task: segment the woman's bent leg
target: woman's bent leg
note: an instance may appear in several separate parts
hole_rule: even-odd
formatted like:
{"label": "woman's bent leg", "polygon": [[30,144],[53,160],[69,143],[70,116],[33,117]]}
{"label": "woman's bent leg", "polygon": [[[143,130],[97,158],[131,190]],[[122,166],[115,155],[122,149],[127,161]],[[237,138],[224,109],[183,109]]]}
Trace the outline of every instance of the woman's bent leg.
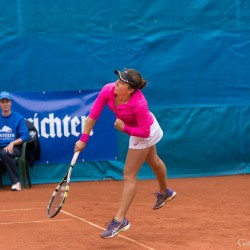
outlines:
{"label": "woman's bent leg", "polygon": [[157,198],[156,202],[153,206],[153,209],[157,209],[162,207],[163,206],[169,201],[170,201],[176,196],[176,192],[167,187],[167,171],[166,167],[164,163],[159,157],[157,153],[156,146],[152,146],[150,151],[147,156],[146,160],[147,162],[151,167],[158,181],[159,187],[159,192],[155,194]]}
{"label": "woman's bent leg", "polygon": [[157,153],[156,146],[154,146],[156,145],[152,146],[147,156],[146,161],[152,169],[158,181],[159,186],[159,190],[160,192],[164,192],[167,188],[167,171],[166,167],[164,163],[159,157]]}

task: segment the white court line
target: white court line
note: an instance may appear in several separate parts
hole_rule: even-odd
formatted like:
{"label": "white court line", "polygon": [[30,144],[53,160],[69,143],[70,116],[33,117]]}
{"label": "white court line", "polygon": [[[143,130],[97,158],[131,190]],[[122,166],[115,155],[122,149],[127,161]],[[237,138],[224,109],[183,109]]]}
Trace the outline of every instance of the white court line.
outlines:
{"label": "white court line", "polygon": [[19,211],[25,211],[28,210],[26,211],[33,210],[40,210],[44,209],[45,210],[44,208],[26,208],[22,209],[8,209],[0,210],[0,212],[4,212]]}
{"label": "white court line", "polygon": [[[39,223],[58,222],[69,221],[73,219],[64,219],[58,220],[52,219],[54,220],[49,220],[33,221],[24,221],[8,222],[0,222],[0,225],[5,225],[22,224]],[[0,210],[0,212],[8,212],[23,211],[40,210],[46,210],[43,208],[25,208],[23,209],[8,209]]]}
{"label": "white court line", "polygon": [[34,221],[25,221],[9,222],[0,222],[0,225],[6,225],[21,224],[26,224],[37,223],[41,223],[56,222],[69,221],[73,219],[63,219],[61,220],[50,220]]}
{"label": "white court line", "polygon": [[[72,217],[82,221],[92,226],[102,230],[105,230],[106,228],[101,227],[91,222],[79,217],[69,213],[63,210],[61,210],[61,212]],[[117,236],[134,243],[145,248],[149,250],[157,250],[155,249],[150,247],[144,244],[132,239],[119,234]]]}

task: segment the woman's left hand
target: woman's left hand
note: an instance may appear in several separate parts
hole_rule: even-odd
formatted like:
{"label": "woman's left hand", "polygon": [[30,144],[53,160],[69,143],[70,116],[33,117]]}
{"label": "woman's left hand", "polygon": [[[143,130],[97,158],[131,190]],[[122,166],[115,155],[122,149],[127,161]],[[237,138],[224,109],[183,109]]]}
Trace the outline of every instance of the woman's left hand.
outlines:
{"label": "woman's left hand", "polygon": [[122,131],[125,125],[123,121],[117,118],[114,124],[114,126],[117,130]]}

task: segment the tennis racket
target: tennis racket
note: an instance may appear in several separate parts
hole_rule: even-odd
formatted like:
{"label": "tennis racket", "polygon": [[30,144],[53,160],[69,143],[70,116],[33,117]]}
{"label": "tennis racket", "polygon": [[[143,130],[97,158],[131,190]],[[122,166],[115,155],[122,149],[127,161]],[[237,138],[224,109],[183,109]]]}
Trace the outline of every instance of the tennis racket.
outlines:
{"label": "tennis racket", "polygon": [[75,152],[73,157],[69,168],[67,173],[65,175],[61,182],[59,184],[54,191],[50,200],[48,204],[47,211],[47,213],[48,217],[52,218],[56,216],[60,211],[68,195],[69,189],[70,180],[71,176],[72,170],[77,160],[80,151],[76,151],[78,152]]}

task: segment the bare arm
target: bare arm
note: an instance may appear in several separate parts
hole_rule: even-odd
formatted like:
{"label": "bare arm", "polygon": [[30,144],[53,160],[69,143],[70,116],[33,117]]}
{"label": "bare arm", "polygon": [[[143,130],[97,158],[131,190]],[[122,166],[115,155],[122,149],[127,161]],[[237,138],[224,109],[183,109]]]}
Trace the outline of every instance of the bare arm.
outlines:
{"label": "bare arm", "polygon": [[[96,122],[97,121],[93,119],[88,117],[86,120],[83,131],[83,133],[89,135],[92,129],[93,129]],[[85,149],[86,145],[86,143],[81,141],[82,140],[78,140],[75,145],[74,152],[79,151],[81,151]]]}

